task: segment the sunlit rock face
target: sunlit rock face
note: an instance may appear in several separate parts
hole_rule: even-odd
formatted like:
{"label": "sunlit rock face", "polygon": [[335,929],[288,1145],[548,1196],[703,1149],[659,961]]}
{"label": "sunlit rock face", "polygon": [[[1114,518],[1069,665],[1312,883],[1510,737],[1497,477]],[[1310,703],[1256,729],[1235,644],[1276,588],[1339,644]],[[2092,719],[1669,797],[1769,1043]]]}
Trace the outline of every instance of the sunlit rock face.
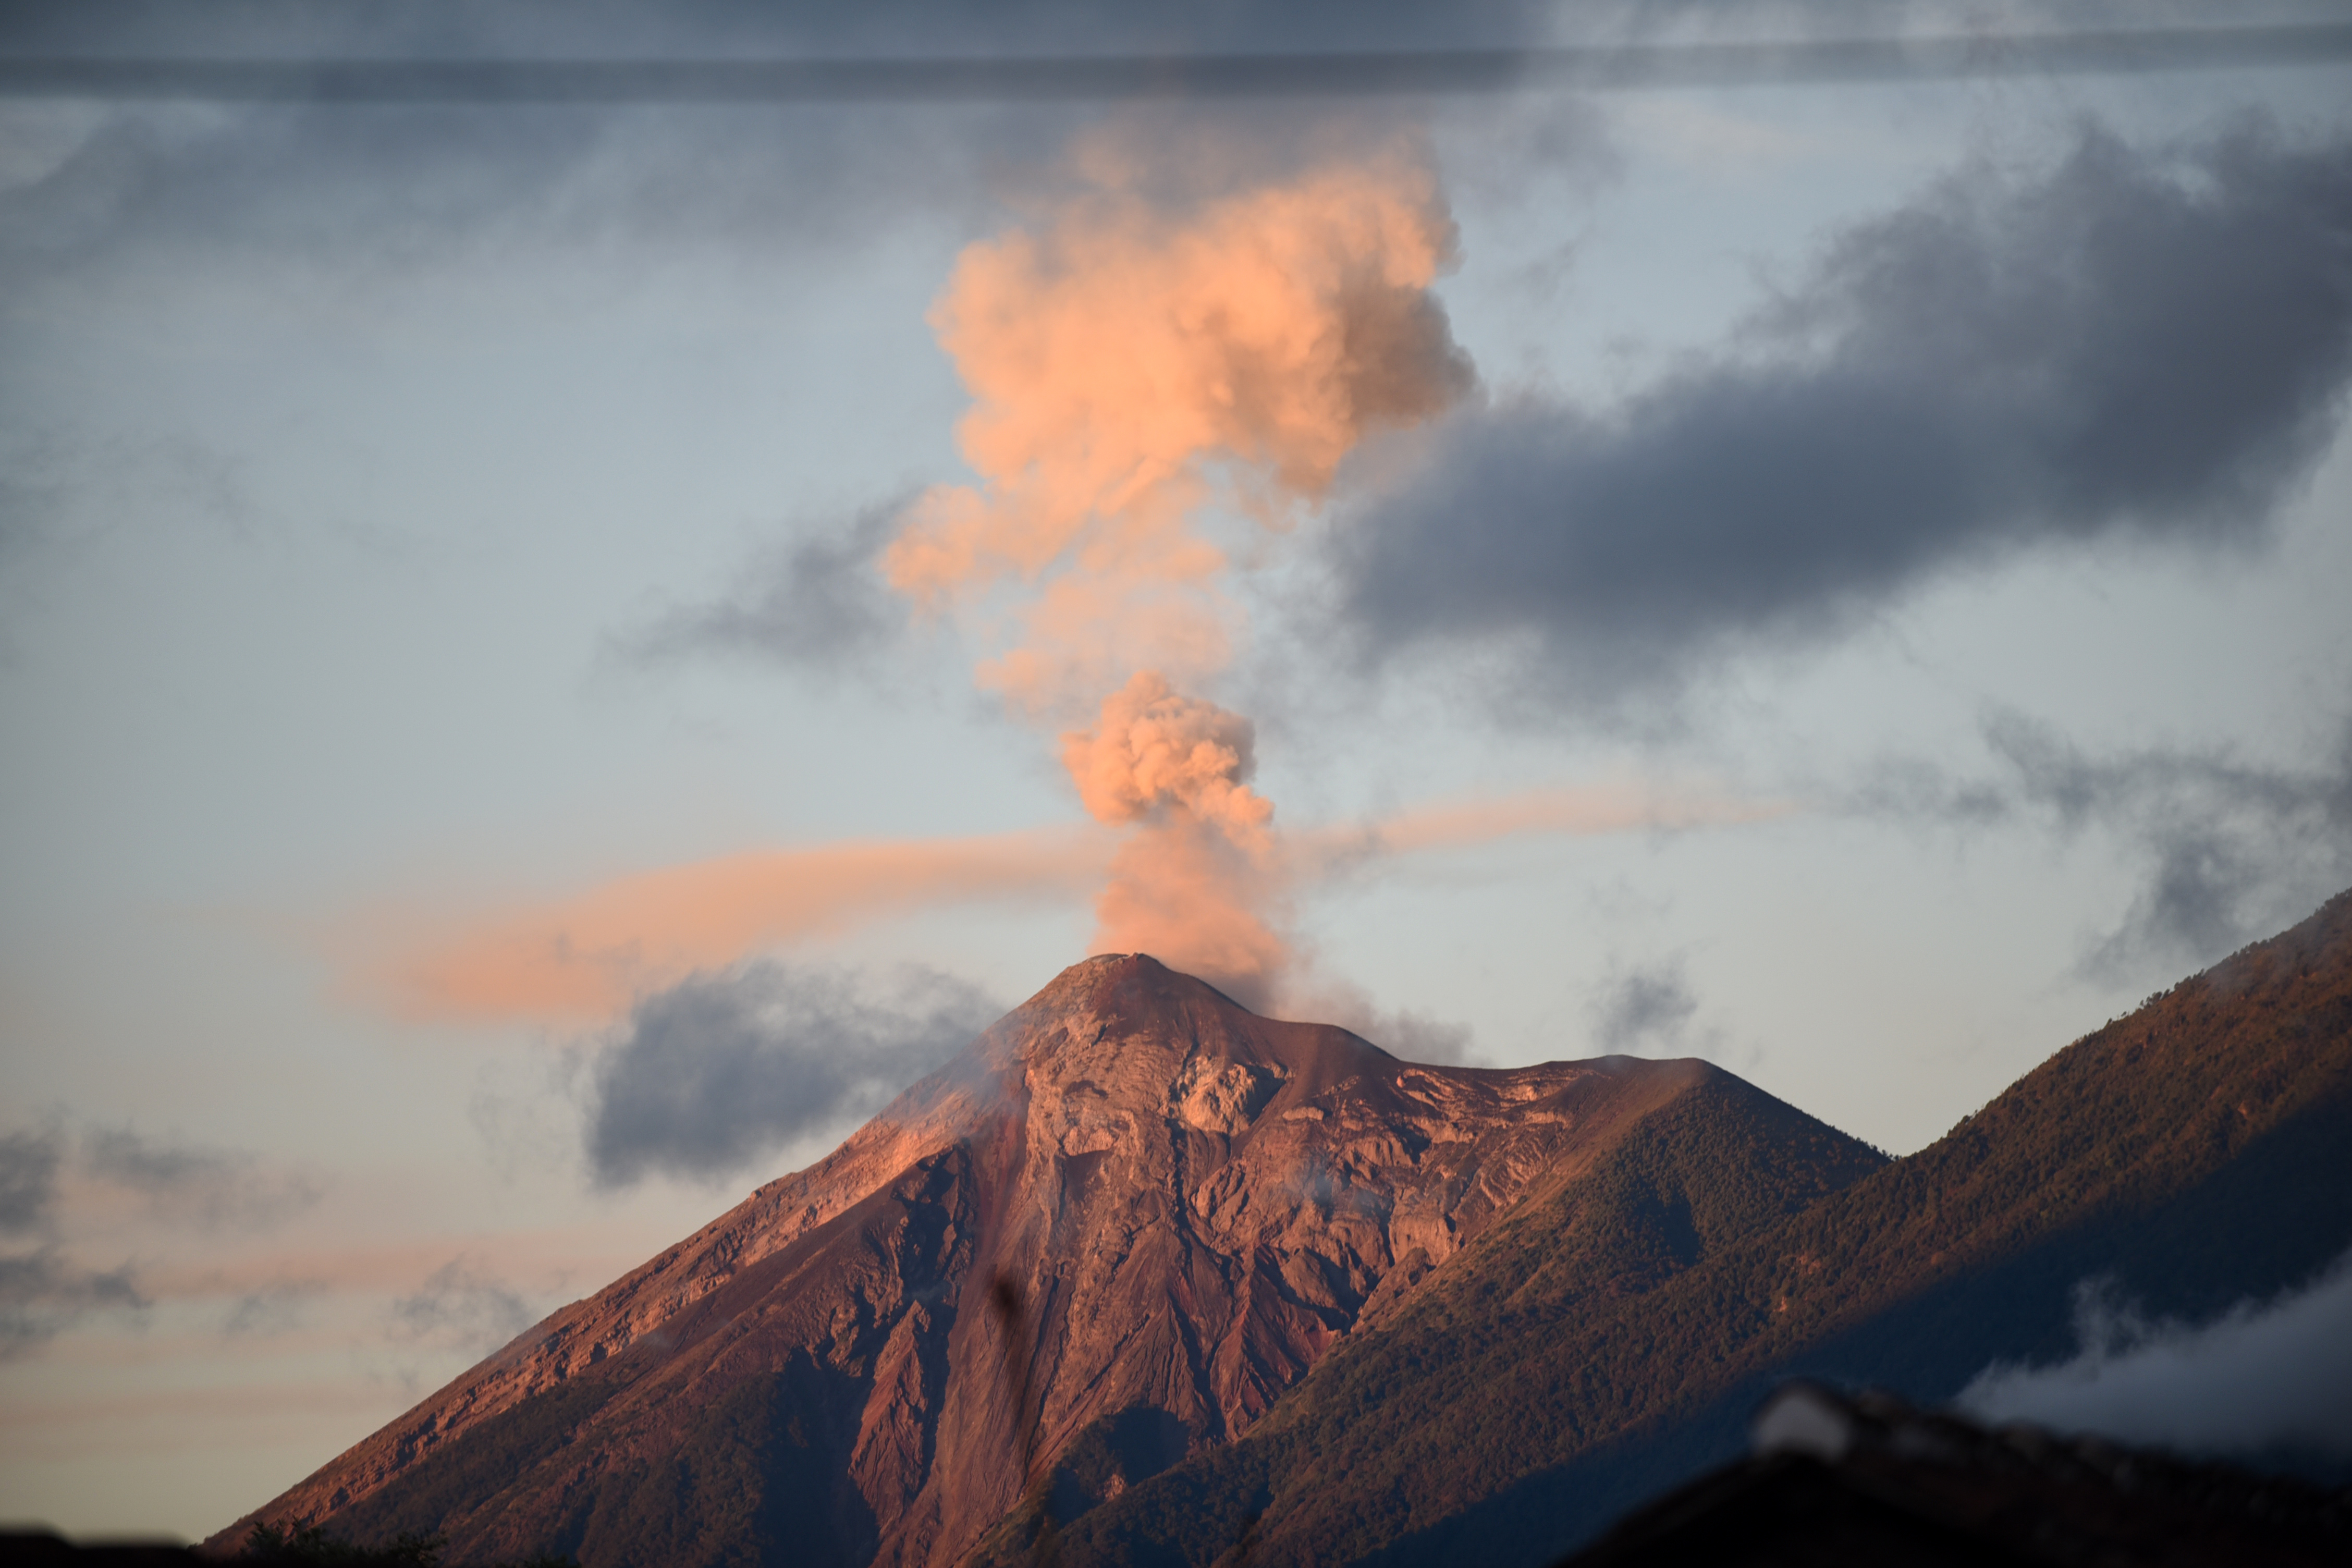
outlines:
{"label": "sunlit rock face", "polygon": [[1623,1058],[1498,1070],[1406,1064],[1343,1029],[1258,1017],[1205,984],[1139,954],[1100,956],[1074,966],[815,1165],[762,1186],[736,1209],[594,1296],[564,1309],[252,1517],[312,1522],[365,1540],[412,1528],[447,1534],[451,1562],[565,1550],[589,1563],[707,1560],[947,1563],[1054,1473],[1057,1459],[1088,1431],[1150,1432],[1164,1463],[1244,1431],[1339,1338],[1384,1314],[1530,1187],[1571,1177],[1713,1068]]}

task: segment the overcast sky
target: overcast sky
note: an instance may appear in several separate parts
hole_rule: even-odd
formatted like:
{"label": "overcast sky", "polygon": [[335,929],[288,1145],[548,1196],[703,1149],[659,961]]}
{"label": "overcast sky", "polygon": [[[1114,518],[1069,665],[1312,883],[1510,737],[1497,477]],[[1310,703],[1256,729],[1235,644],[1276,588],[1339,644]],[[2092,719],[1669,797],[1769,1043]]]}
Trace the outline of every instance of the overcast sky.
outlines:
{"label": "overcast sky", "polygon": [[[1405,1057],[1501,1065],[1617,1052],[1704,1056],[1892,1152],[1919,1148],[2065,1042],[2352,885],[2351,70],[2342,59],[2212,69],[1423,96],[568,106],[0,99],[0,1517],[201,1535],[278,1490],[512,1334],[800,1164],[1098,940],[1162,946],[1270,1009],[1346,1023]],[[470,59],[1441,47],[1821,37],[1889,27],[1881,5],[1217,5],[1194,21],[1084,5],[766,8],[0,5],[0,54]],[[2195,22],[2194,8],[2015,5],[2016,30]],[[1916,5],[1906,37],[1948,36],[1983,14]],[[1159,771],[1143,736],[1180,737],[1202,771]],[[1179,876],[1211,889],[1176,917],[1155,900]]]}

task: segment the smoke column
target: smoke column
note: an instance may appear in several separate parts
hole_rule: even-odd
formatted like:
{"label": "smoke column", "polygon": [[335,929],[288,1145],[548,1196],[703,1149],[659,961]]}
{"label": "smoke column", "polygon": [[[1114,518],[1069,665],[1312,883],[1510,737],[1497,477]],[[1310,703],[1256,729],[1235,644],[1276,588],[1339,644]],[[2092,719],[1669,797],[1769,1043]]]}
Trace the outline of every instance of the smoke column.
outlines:
{"label": "smoke column", "polygon": [[1171,212],[1136,193],[1138,169],[1096,159],[1092,184],[1034,232],[1017,231],[966,249],[929,320],[975,400],[957,436],[978,484],[936,487],[914,502],[882,562],[889,582],[928,612],[959,615],[994,635],[976,678],[1032,722],[1061,730],[1062,756],[1085,805],[1099,822],[1129,827],[1097,906],[1097,950],[1146,951],[1251,999],[1263,999],[1287,958],[1278,926],[1284,888],[1269,801],[1250,790],[1254,735],[1248,720],[1187,692],[1229,665],[1243,627],[1221,585],[1229,559],[1198,525],[1213,507],[1280,532],[1326,499],[1340,462],[1371,429],[1428,419],[1469,388],[1471,373],[1429,288],[1452,258],[1453,229],[1425,159],[1394,150]]}

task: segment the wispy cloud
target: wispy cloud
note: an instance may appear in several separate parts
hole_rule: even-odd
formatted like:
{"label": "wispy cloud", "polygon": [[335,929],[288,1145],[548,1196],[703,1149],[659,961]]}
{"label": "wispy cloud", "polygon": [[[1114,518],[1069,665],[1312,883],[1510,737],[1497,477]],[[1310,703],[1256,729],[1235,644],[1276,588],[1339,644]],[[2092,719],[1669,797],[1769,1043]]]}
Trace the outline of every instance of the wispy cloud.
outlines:
{"label": "wispy cloud", "polygon": [[1380,1007],[1367,988],[1310,968],[1286,986],[1277,1002],[1281,1016],[1344,1027],[1403,1060],[1431,1064],[1462,1064],[1474,1060],[1472,1026],[1410,1008]]}
{"label": "wispy cloud", "polygon": [[222,1332],[228,1338],[260,1338],[286,1333],[302,1326],[308,1304],[327,1292],[325,1283],[316,1279],[286,1279],[245,1291],[235,1299],[223,1321]]}
{"label": "wispy cloud", "polygon": [[400,1013],[425,1018],[603,1022],[623,1012],[634,998],[672,985],[695,970],[723,967],[763,948],[846,931],[878,919],[945,906],[1000,902],[1075,905],[1090,895],[1109,864],[1110,837],[1090,827],[1016,832],[982,837],[853,842],[732,856],[625,878],[563,901],[464,925],[454,939],[439,937],[446,920],[421,919],[407,931],[391,921],[367,927],[367,963],[376,963],[381,942],[397,954],[391,973],[375,970],[363,984]]}
{"label": "wispy cloud", "polygon": [[[362,990],[402,1016],[442,1020],[521,1019],[567,1025],[601,1023],[696,973],[720,971],[760,952],[927,910],[989,902],[1079,907],[1100,887],[1117,845],[1098,827],[1075,826],[970,838],[851,842],[732,856],[628,877],[562,901],[484,918],[413,915],[363,917],[343,938]],[[1300,886],[1349,874],[1380,862],[1536,835],[1667,831],[1770,818],[1793,809],[1790,804],[1681,786],[1620,784],[1459,797],[1366,822],[1297,831],[1284,844],[1289,872]]]}
{"label": "wispy cloud", "polygon": [[0,1137],[0,1234],[21,1235],[39,1233],[50,1224],[57,1195],[58,1169],[63,1152],[63,1139],[55,1130],[36,1132],[17,1132]]}
{"label": "wispy cloud", "polygon": [[884,585],[876,560],[895,530],[906,502],[902,500],[865,509],[845,526],[811,531],[761,553],[731,591],[713,599],[672,607],[608,639],[608,654],[631,664],[659,665],[697,656],[749,658],[789,667],[838,670],[874,652],[908,622],[906,607]]}
{"label": "wispy cloud", "polygon": [[1610,1053],[1637,1053],[1644,1049],[1679,1049],[1700,1006],[1681,959],[1674,956],[1644,965],[1619,968],[1596,988],[1588,1004],[1595,1043]]}
{"label": "wispy cloud", "polygon": [[75,1265],[52,1246],[27,1254],[0,1258],[0,1360],[21,1358],[88,1316],[110,1309],[137,1313],[151,1305],[127,1265],[111,1270],[89,1270]]}
{"label": "wispy cloud", "polygon": [[[440,1020],[520,1019],[572,1025],[604,1022],[698,971],[715,972],[764,951],[931,909],[996,902],[1053,907],[1080,907],[1102,886],[1117,846],[1115,836],[1095,826],[962,838],[857,841],[731,856],[625,878],[563,900],[493,916],[373,915],[354,922],[342,941],[362,991],[401,1016]],[[1789,803],[1671,785],[1602,784],[1454,798],[1368,822],[1300,830],[1284,841],[1285,872],[1297,886],[1342,876],[1378,862],[1534,835],[1666,831],[1769,818],[1794,809]]]}
{"label": "wispy cloud", "polygon": [[157,1216],[209,1229],[257,1229],[268,1227],[315,1204],[322,1194],[318,1183],[298,1173],[263,1172],[255,1157],[242,1152],[161,1142],[123,1127],[92,1131],[81,1139],[80,1168],[88,1176],[138,1194]]}
{"label": "wispy cloud", "polygon": [[1292,849],[1318,871],[1337,870],[1357,858],[1379,859],[1470,847],[1528,836],[1589,837],[1735,825],[1782,816],[1798,807],[1787,799],[1744,797],[1720,789],[1652,781],[1571,786],[1557,785],[1459,796],[1411,806],[1370,823],[1307,830],[1296,836]]}
{"label": "wispy cloud", "polygon": [[541,1314],[521,1293],[504,1281],[478,1268],[462,1254],[432,1272],[415,1291],[395,1300],[389,1310],[394,1340],[477,1355],[504,1344],[535,1322]]}
{"label": "wispy cloud", "polygon": [[2315,758],[2299,765],[2252,761],[2226,745],[2124,747],[2103,752],[2085,748],[2049,723],[2011,710],[1997,710],[1981,725],[1994,768],[1973,773],[1913,760],[1882,763],[1839,805],[1862,815],[1939,822],[1968,831],[2016,823],[2033,825],[2064,843],[2093,833],[2113,836],[2138,863],[2140,886],[2121,919],[2087,945],[2079,966],[2088,977],[2113,984],[2208,963],[2294,920],[2352,880],[2352,724],[2344,725]]}
{"label": "wispy cloud", "polygon": [[256,1231],[269,1228],[317,1199],[318,1186],[299,1176],[271,1176],[249,1155],[148,1139],[127,1127],[98,1130],[74,1137],[61,1125],[0,1136],[0,1233],[19,1237],[27,1249],[0,1258],[0,1359],[22,1357],[96,1314],[121,1312],[137,1321],[159,1295],[147,1277],[152,1270],[125,1262],[110,1268],[94,1268],[83,1257],[90,1248],[87,1226],[92,1189],[110,1187],[137,1195],[151,1219],[179,1229]]}
{"label": "wispy cloud", "polygon": [[290,1240],[282,1247],[161,1258],[140,1270],[141,1291],[161,1303],[195,1303],[205,1310],[232,1315],[247,1299],[299,1296],[307,1292],[386,1300],[415,1295],[420,1281],[447,1265],[457,1254],[473,1259],[494,1258],[509,1278],[544,1283],[551,1290],[562,1281],[579,1282],[573,1269],[585,1268],[601,1279],[615,1275],[643,1259],[634,1241],[615,1237],[609,1214],[573,1226],[484,1230],[457,1240],[448,1237],[352,1237],[344,1243]]}

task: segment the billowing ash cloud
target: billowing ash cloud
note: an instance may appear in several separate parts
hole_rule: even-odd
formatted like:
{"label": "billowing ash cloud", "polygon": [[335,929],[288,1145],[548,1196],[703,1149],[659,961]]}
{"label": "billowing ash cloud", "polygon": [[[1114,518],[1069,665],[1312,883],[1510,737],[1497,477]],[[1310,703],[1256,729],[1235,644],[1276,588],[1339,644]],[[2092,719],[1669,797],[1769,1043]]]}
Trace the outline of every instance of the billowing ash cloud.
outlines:
{"label": "billowing ash cloud", "polygon": [[1982,731],[1998,771],[1970,778],[1919,763],[1885,765],[1845,804],[1863,814],[1921,817],[1972,827],[2017,821],[2039,824],[2063,843],[2095,831],[2117,837],[2141,865],[2141,888],[2121,921],[2095,942],[2082,961],[2084,973],[2109,983],[2211,963],[2246,942],[2293,922],[2352,880],[2352,722],[2340,728],[2324,755],[2303,766],[2267,764],[2242,757],[2224,746],[2158,746],[2091,752],[2047,723],[2011,710],[1989,715]]}
{"label": "billowing ash cloud", "polygon": [[1988,1421],[2026,1420],[2062,1430],[2088,1431],[2192,1453],[2245,1455],[2304,1452],[2352,1460],[2352,1255],[2347,1255],[2313,1284],[2264,1305],[2244,1302],[2203,1328],[2147,1321],[2127,1307],[2116,1307],[2102,1281],[2077,1287],[2075,1318],[2079,1353],[2069,1362],[2047,1367],[1990,1365],[1961,1393],[1958,1404]]}
{"label": "billowing ash cloud", "polygon": [[1263,1002],[1265,981],[1287,962],[1286,944],[1264,915],[1279,899],[1269,872],[1271,804],[1247,785],[1254,770],[1254,731],[1249,721],[1208,701],[1177,693],[1158,674],[1144,670],[1104,701],[1097,727],[1063,736],[1064,761],[1087,809],[1098,821],[1134,826],[1114,858],[1109,881],[1098,901],[1097,950],[1150,952],[1229,990],[1248,1005]]}
{"label": "billowing ash cloud", "polygon": [[728,1177],[811,1131],[877,1110],[900,1089],[944,1062],[1004,1010],[975,987],[948,975],[908,966],[880,985],[840,972],[755,962],[719,973],[700,973],[637,1004],[625,1034],[607,1047],[594,1064],[586,1148],[598,1184],[619,1187],[656,1173],[708,1180]]}
{"label": "billowing ash cloud", "polygon": [[1531,397],[1496,401],[1449,422],[1418,479],[1372,502],[1331,542],[1341,616],[1375,658],[1423,641],[1496,639],[1525,653],[1532,683],[1562,704],[1598,711],[1673,689],[1716,658],[1748,647],[1819,641],[1939,572],[2049,543],[2118,538],[2201,544],[2253,539],[2336,428],[2352,358],[2352,142],[2302,148],[2244,127],[2179,155],[2142,151],[2093,129],[2047,176],[2023,183],[1981,168],[1953,176],[1906,206],[1845,232],[1803,280],[1727,345],[1606,411]]}

